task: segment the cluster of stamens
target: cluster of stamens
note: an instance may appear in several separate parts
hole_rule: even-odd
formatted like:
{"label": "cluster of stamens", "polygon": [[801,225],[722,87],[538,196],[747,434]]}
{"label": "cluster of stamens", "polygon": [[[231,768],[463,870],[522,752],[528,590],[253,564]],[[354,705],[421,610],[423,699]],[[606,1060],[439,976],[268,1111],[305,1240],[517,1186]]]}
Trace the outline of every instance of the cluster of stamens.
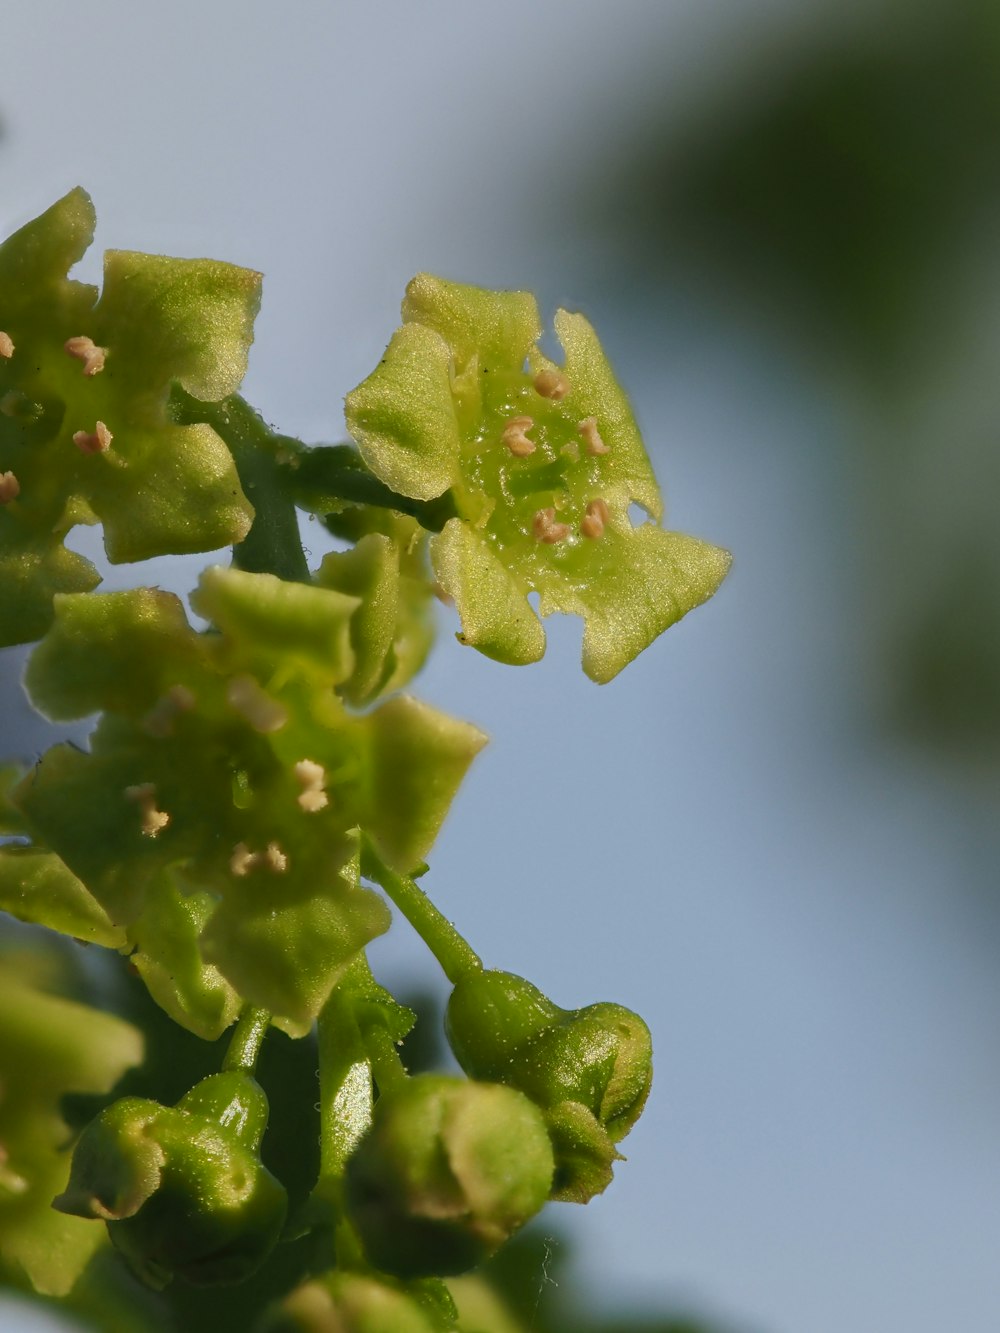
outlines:
{"label": "cluster of stamens", "polygon": [[64,349],[68,354],[82,362],[82,372],[85,376],[93,377],[104,369],[108,349],[97,346],[90,337],[81,335],[72,337],[65,342]]}
{"label": "cluster of stamens", "polygon": [[251,852],[245,843],[241,842],[234,846],[229,863],[230,872],[237,877],[244,877],[255,869],[264,868],[275,874],[283,873],[287,870],[288,858],[276,842],[270,842],[263,851]]}
{"label": "cluster of stamens", "polygon": [[319,812],[329,804],[325,789],[326,773],[322,765],[309,759],[303,759],[293,764],[293,773],[301,789],[296,799],[300,807],[307,813]]}
{"label": "cluster of stamens", "polygon": [[155,784],[149,782],[126,787],[124,794],[127,799],[139,806],[142,834],[150,838],[156,838],[162,829],[170,823],[170,815],[158,809],[156,803],[156,791]]}
{"label": "cluster of stamens", "polygon": [[568,537],[573,529],[567,524],[556,520],[556,512],[553,506],[536,511],[533,522],[533,534],[537,540],[546,544],[554,544],[562,541]]}

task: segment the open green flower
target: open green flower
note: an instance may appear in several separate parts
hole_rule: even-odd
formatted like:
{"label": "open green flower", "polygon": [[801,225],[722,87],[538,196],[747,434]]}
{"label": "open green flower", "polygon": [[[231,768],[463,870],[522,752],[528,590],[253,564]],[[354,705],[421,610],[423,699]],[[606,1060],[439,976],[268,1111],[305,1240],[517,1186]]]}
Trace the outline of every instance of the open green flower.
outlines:
{"label": "open green flower", "polygon": [[88,195],[76,188],[0,246],[0,600],[0,645],[38,638],[50,622],[53,593],[88,590],[100,581],[94,566],[62,544],[73,525],[102,522],[108,559],[113,563],[138,561],[155,555],[210,550],[242,539],[253,516],[227,448],[209,425],[176,425],[167,414],[167,398],[173,380],[204,400],[218,400],[233,392],[244,376],[260,294],[260,274],[228,264],[112,251],[105,255],[103,290],[68,279],[67,272],[84,254],[94,235],[94,210]]}
{"label": "open green flower", "polygon": [[[606,683],[663,631],[716,591],[730,564],[728,553],[691,537],[660,528],[661,497],[626,397],[614,378],[591,326],[583,316],[558,310],[554,323],[566,357],[561,368],[542,355],[535,344],[542,331],[535,299],[526,292],[490,292],[421,274],[411,282],[403,306],[403,321],[376,370],[346,398],[347,422],[370,469],[398,493],[426,501],[451,490],[458,513],[431,542],[432,561],[441,587],[456,603],[462,622],[461,640],[506,663],[529,663],[543,656],[546,636],[526,596],[537,591],[542,617],[558,610],[584,618],[583,666],[593,680]],[[633,526],[628,507],[637,502],[655,521]]]}
{"label": "open green flower", "polygon": [[476,730],[406,696],[395,696],[364,716],[348,711],[334,690],[355,671],[350,629],[360,599],[330,589],[219,567],[207,570],[192,604],[221,631],[202,635],[190,628],[178,599],[158,590],[57,596],[54,625],[32,656],[26,679],[35,703],[51,717],[64,720],[105,710],[86,752],[65,744],[50,749],[13,795],[28,835],[60,860],[94,898],[114,928],[123,929],[152,992],[175,1018],[207,1036],[232,1017],[232,997],[219,990],[219,979],[299,1030],[312,1020],[356,952],[389,925],[389,912],[380,896],[359,886],[358,831],[367,833],[388,863],[405,874],[424,859],[471,760],[486,739]]}

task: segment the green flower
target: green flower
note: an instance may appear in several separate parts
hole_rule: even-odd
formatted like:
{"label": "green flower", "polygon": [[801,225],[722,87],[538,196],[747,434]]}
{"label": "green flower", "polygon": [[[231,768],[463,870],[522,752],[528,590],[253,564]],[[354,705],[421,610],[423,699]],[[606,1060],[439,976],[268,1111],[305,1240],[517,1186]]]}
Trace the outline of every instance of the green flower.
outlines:
{"label": "green flower", "polygon": [[200,635],[190,628],[177,598],[155,590],[57,597],[54,625],[30,659],[26,680],[36,705],[56,720],[104,712],[85,751],[65,745],[51,749],[14,793],[27,833],[83,884],[115,929],[123,930],[154,996],[181,1022],[206,1036],[215,1035],[233,1017],[234,991],[300,1030],[309,1024],[358,950],[389,926],[389,912],[380,896],[359,886],[358,832],[366,831],[388,863],[405,874],[424,860],[470,761],[485,741],[480,732],[406,696],[395,696],[364,716],[348,711],[334,690],[355,672],[350,623],[363,604],[356,597],[318,586],[287,583],[269,575],[214,568],[206,572],[192,603],[220,632]]}
{"label": "green flower", "polygon": [[0,973],[0,1273],[20,1285],[26,1280],[40,1292],[50,1295],[66,1295],[103,1238],[80,1219],[65,1217],[51,1209],[51,1198],[66,1186],[71,1161],[67,1148],[70,1132],[59,1107],[66,1093],[104,1093],[110,1089],[126,1069],[142,1061],[142,1039],[138,1031],[121,1020],[72,1001],[44,993],[6,969]]}
{"label": "green flower", "polygon": [[68,269],[82,257],[93,237],[94,213],[89,196],[77,188],[0,246],[0,585],[0,644],[31,641],[50,623],[52,594],[88,590],[100,581],[94,566],[62,545],[73,525],[102,522],[108,559],[113,563],[138,561],[155,555],[210,550],[240,540],[249,529],[253,511],[241,490],[233,460],[217,434],[207,425],[178,426],[168,417],[167,398],[173,380],[203,399],[218,400],[235,391],[244,374],[260,295],[260,274],[226,264],[111,251],[105,255],[103,291],[67,278]]}
{"label": "green flower", "polygon": [[[554,324],[566,356],[561,368],[544,357],[535,345],[541,331],[536,302],[528,293],[485,291],[421,274],[411,282],[403,306],[403,321],[375,372],[346,398],[347,422],[371,471],[401,495],[427,501],[451,490],[458,513],[431,542],[432,563],[442,590],[456,602],[462,624],[460,639],[499,661],[522,664],[542,657],[546,636],[526,596],[536,591],[542,617],[558,610],[584,617],[583,668],[594,681],[607,682],[664,630],[716,591],[730,564],[729,554],[698,539],[662,530],[660,494],[627,400],[612,374],[592,328],[583,316],[558,310]],[[654,519],[634,528],[628,511],[634,501]]]}
{"label": "green flower", "polygon": [[390,1279],[336,1270],[302,1284],[265,1314],[254,1333],[445,1333],[456,1326],[446,1311],[436,1308],[426,1296]]}

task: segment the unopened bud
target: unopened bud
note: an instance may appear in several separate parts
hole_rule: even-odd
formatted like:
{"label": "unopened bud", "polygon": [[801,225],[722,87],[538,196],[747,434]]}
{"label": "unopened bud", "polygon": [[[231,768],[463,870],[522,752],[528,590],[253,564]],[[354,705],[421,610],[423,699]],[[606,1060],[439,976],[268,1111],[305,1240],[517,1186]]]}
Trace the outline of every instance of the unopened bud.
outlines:
{"label": "unopened bud", "polygon": [[524,1096],[510,1087],[427,1073],[408,1080],[378,1100],[373,1123],[348,1164],[346,1183],[350,1211],[371,1263],[397,1277],[446,1276],[464,1272],[483,1261],[543,1206],[550,1190],[554,1167],[552,1150],[541,1112]]}
{"label": "unopened bud", "polygon": [[440,1333],[444,1325],[419,1297],[409,1292],[403,1284],[365,1274],[337,1271],[309,1281],[295,1290],[266,1314],[256,1333]]}

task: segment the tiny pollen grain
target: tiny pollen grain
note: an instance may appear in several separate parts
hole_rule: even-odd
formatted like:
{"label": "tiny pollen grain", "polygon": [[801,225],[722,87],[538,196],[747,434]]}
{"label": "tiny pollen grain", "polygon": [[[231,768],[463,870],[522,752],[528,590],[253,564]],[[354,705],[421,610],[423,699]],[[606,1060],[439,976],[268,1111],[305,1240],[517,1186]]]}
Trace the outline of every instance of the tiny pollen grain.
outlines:
{"label": "tiny pollen grain", "polygon": [[555,401],[561,401],[568,393],[570,389],[570,381],[560,372],[553,369],[544,369],[535,376],[534,387],[539,396]]}
{"label": "tiny pollen grain", "polygon": [[538,541],[548,544],[555,544],[570,536],[571,529],[569,525],[555,521],[555,509],[550,507],[536,512],[533,522],[533,534]]}
{"label": "tiny pollen grain", "polygon": [[535,442],[529,439],[525,432],[534,426],[534,420],[529,416],[518,416],[507,422],[501,437],[503,442],[515,457],[526,457],[532,454],[536,448]]}
{"label": "tiny pollen grain", "polygon": [[125,798],[139,805],[141,818],[141,830],[144,836],[156,838],[161,830],[170,823],[170,815],[158,809],[156,805],[156,787],[152,782],[125,787]]}
{"label": "tiny pollen grain", "polygon": [[588,503],[580,527],[581,532],[584,537],[593,540],[600,538],[609,519],[609,510],[606,502],[602,497],[598,497]]}
{"label": "tiny pollen grain", "polygon": [[97,421],[94,433],[82,430],[75,432],[72,438],[75,445],[84,453],[94,454],[107,451],[111,444],[113,437],[106,424],[101,421]]}
{"label": "tiny pollen grain", "polygon": [[304,759],[293,764],[293,772],[301,790],[296,802],[307,813],[319,812],[328,805],[328,797],[324,787],[326,776],[324,767],[312,760]]}
{"label": "tiny pollen grain", "polygon": [[20,485],[17,478],[13,472],[7,471],[0,474],[0,504],[7,504],[18,496],[20,492]]}
{"label": "tiny pollen grain", "polygon": [[267,734],[280,730],[288,721],[288,711],[281,703],[271,698],[251,676],[242,675],[232,678],[227,687],[226,696],[228,704],[243,717],[258,733]]}
{"label": "tiny pollen grain", "polygon": [[283,873],[287,870],[288,858],[276,842],[271,842],[263,852],[251,852],[245,843],[241,842],[234,846],[229,863],[230,872],[237,877],[244,877],[253,870],[264,866],[273,873]]}
{"label": "tiny pollen grain", "polygon": [[183,713],[191,711],[196,703],[195,695],[185,686],[178,684],[169,688],[142,720],[142,726],[146,733],[159,740],[173,735],[177,718]]}
{"label": "tiny pollen grain", "polygon": [[15,349],[14,344],[9,334],[0,330],[0,357],[8,359],[13,355]]}
{"label": "tiny pollen grain", "polygon": [[64,343],[64,350],[69,354],[82,362],[82,371],[85,376],[93,377],[104,369],[108,349],[97,346],[89,336],[73,336]]}
{"label": "tiny pollen grain", "polygon": [[609,448],[603,440],[598,430],[596,418],[592,416],[582,420],[578,424],[578,430],[585,443],[587,454],[591,456],[603,455],[609,452]]}

